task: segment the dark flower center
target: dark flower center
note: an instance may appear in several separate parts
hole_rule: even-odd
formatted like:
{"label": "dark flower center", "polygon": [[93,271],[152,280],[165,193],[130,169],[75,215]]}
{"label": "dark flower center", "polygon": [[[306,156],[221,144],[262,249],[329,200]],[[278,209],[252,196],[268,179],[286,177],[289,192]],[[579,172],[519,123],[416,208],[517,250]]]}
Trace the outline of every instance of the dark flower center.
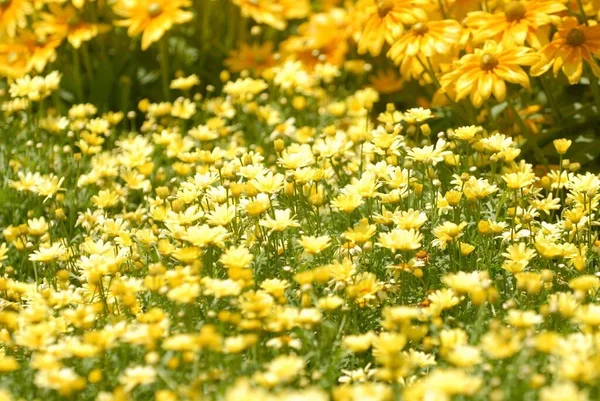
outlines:
{"label": "dark flower center", "polygon": [[566,43],[571,46],[578,46],[584,43],[585,41],[585,35],[583,31],[579,29],[575,28],[573,28],[568,31],[566,38]]}
{"label": "dark flower center", "polygon": [[526,14],[526,9],[524,5],[519,1],[515,1],[508,3],[505,7],[505,15],[508,22],[518,21],[524,18]]}
{"label": "dark flower center", "polygon": [[161,14],[162,10],[162,9],[159,3],[153,2],[154,3],[150,3],[147,10],[150,17],[156,17]]}
{"label": "dark flower center", "polygon": [[429,29],[425,23],[419,22],[412,26],[412,30],[413,30],[415,34],[419,35],[423,35],[427,33]]}
{"label": "dark flower center", "polygon": [[380,18],[384,18],[393,8],[394,4],[392,0],[380,0],[377,4],[378,10],[378,14]]}
{"label": "dark flower center", "polygon": [[499,63],[498,59],[494,56],[488,53],[486,53],[481,57],[480,61],[480,65],[482,69],[486,71],[493,70]]}

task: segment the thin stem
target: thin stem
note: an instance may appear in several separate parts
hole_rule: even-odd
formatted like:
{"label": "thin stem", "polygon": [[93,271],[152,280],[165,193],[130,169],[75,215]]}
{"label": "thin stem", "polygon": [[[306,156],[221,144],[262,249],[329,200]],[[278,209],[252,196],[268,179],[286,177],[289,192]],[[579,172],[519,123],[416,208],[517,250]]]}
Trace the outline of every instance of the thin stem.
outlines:
{"label": "thin stem", "polygon": [[82,103],[84,98],[83,91],[83,86],[81,72],[81,65],[78,49],[72,46],[73,63],[73,67],[75,84],[75,88],[78,102]]}
{"label": "thin stem", "polygon": [[443,0],[438,0],[438,4],[443,18],[446,19],[447,19],[447,13],[443,5]]}
{"label": "thin stem", "polygon": [[[433,67],[429,58],[427,58],[427,65],[418,56],[417,59],[422,66],[425,72],[427,72],[431,77],[433,82],[438,90],[441,90],[441,85],[438,80]],[[455,102],[448,94],[444,92],[444,96],[448,99],[449,102],[455,104],[456,106],[455,110],[461,119],[463,119],[465,123],[468,123],[470,120],[469,116],[464,114],[462,106],[459,102]]]}
{"label": "thin stem", "polygon": [[540,82],[545,93],[547,97],[551,107],[556,116],[560,123],[561,120],[562,122],[563,117],[561,113],[560,109],[552,91],[549,89],[543,77],[540,77]]}
{"label": "thin stem", "polygon": [[169,76],[169,72],[168,65],[169,59],[167,41],[165,36],[159,42],[159,47],[160,51],[159,58],[161,73],[163,95],[166,101],[170,101],[170,97],[169,84],[170,83]]}
{"label": "thin stem", "polygon": [[88,48],[86,43],[83,43],[81,47],[83,59],[83,63],[85,67],[86,71],[87,79],[91,82],[93,82],[94,77],[93,76],[93,69],[89,52]]}
{"label": "thin stem", "polygon": [[589,75],[590,86],[591,88],[593,97],[596,104],[597,110],[600,114],[600,94],[599,87],[600,83],[599,80],[588,65],[586,65],[585,70]]}
{"label": "thin stem", "polygon": [[581,12],[581,16],[583,21],[587,26],[588,24],[588,19],[586,14],[585,11],[582,0],[577,0],[577,3],[579,7]]}

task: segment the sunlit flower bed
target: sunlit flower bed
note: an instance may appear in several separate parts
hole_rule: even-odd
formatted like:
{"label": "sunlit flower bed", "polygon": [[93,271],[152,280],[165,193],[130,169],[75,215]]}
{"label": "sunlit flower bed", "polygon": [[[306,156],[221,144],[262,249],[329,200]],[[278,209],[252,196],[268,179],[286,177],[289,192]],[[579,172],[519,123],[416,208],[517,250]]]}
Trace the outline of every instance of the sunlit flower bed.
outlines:
{"label": "sunlit flower bed", "polygon": [[[584,401],[600,399],[600,303],[599,176],[569,157],[577,141],[554,134],[552,124],[593,124],[597,115],[600,27],[596,23],[596,4],[537,0],[499,4],[458,1],[386,0],[311,5],[304,1],[236,0],[225,7],[247,35],[286,33],[284,40],[242,43],[226,55],[225,66],[207,85],[196,73],[174,73],[168,56],[175,54],[164,36],[206,20],[220,3],[187,1],[46,2],[0,1],[0,74],[6,77],[0,103],[0,400],[189,401],[452,401]],[[130,36],[134,47],[158,53],[157,73],[139,88],[154,87],[155,99],[144,99],[127,109],[132,93],[90,104],[107,64],[119,62],[86,47],[101,36]],[[585,88],[578,104],[562,108],[550,88],[577,84]],[[408,96],[425,107],[400,108],[391,96],[411,81],[418,90]],[[370,72],[385,51],[401,69]],[[598,143],[579,138],[590,154]],[[124,90],[135,78],[120,81]],[[549,146],[538,145],[544,134]],[[293,20],[305,21],[291,30]],[[148,77],[137,69],[140,82]]]}

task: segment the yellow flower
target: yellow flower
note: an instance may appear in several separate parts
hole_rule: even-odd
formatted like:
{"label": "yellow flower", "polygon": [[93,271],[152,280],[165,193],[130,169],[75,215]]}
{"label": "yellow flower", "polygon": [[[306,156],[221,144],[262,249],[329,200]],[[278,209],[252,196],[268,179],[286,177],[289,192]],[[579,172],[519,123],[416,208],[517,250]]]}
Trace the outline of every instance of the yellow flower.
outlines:
{"label": "yellow flower", "polygon": [[222,254],[219,260],[226,268],[235,268],[240,269],[249,267],[254,257],[246,247],[242,246],[237,246],[239,247],[232,246]]}
{"label": "yellow flower", "polygon": [[526,243],[516,243],[509,246],[503,254],[503,256],[507,259],[504,263],[502,267],[514,274],[516,273],[520,273],[524,268],[528,266],[529,262],[536,254],[535,250],[526,247]]}
{"label": "yellow flower", "polygon": [[523,310],[515,310],[513,309],[509,311],[506,319],[508,324],[516,328],[526,328],[541,324],[544,320],[542,316],[538,314],[531,310],[521,311]]}
{"label": "yellow flower", "polygon": [[399,65],[405,57],[420,56],[424,59],[440,54],[449,54],[458,43],[461,32],[461,26],[457,21],[451,20],[419,22],[412,25],[411,29],[398,38],[391,47],[387,55]]}
{"label": "yellow flower", "polygon": [[281,30],[285,29],[287,25],[287,22],[284,17],[284,9],[282,5],[273,0],[235,0],[232,2],[241,8],[241,12],[244,17],[250,17],[260,24],[266,24],[276,29]]}
{"label": "yellow flower", "polygon": [[256,95],[268,88],[267,84],[264,80],[260,79],[244,78],[240,78],[235,81],[231,81],[226,84],[223,90],[225,93],[233,97],[233,98],[246,101],[252,99]]}
{"label": "yellow flower", "polygon": [[57,4],[49,4],[49,12],[44,12],[40,13],[40,21],[34,24],[35,32],[42,37],[49,35],[62,39],[66,38],[73,47],[79,48],[82,43],[90,40],[100,34],[108,31],[110,27],[105,24],[97,24],[85,22],[80,19],[80,11],[69,5],[63,8]]}
{"label": "yellow flower", "polygon": [[155,382],[157,375],[156,371],[153,367],[147,366],[136,366],[132,367],[128,367],[119,378],[119,382],[123,384],[126,391],[130,391],[139,385],[149,384]]}
{"label": "yellow flower", "polygon": [[388,233],[381,233],[377,245],[391,250],[394,252],[399,251],[409,251],[421,248],[422,234],[412,228],[408,230],[402,229],[395,229]]}
{"label": "yellow flower", "polygon": [[57,242],[51,245],[43,245],[37,250],[32,253],[29,257],[30,261],[46,263],[54,261],[62,258],[67,255],[67,248],[61,243]]}
{"label": "yellow flower", "polygon": [[419,229],[427,220],[427,216],[425,213],[411,208],[405,211],[400,211],[394,214],[392,220],[396,224],[398,228],[407,230],[412,229]]}
{"label": "yellow flower", "polygon": [[457,128],[450,133],[449,136],[451,138],[461,140],[467,142],[472,140],[475,136],[482,128],[478,126],[470,125],[472,126],[465,126]]}
{"label": "yellow flower", "polygon": [[358,353],[367,351],[371,347],[374,337],[374,333],[370,331],[364,334],[352,335],[348,335],[343,337],[342,342],[342,346],[350,351],[354,353]]}
{"label": "yellow flower", "polygon": [[553,141],[553,144],[556,150],[559,155],[563,155],[567,152],[570,147],[572,143],[572,141],[568,139],[564,138],[560,138],[562,139],[557,139]]}
{"label": "yellow flower", "polygon": [[559,18],[551,15],[567,10],[562,1],[544,0],[532,0],[530,1],[510,1],[504,7],[503,11],[493,14],[482,11],[470,12],[465,20],[466,25],[473,30],[473,35],[476,41],[483,41],[487,39],[514,41],[516,45],[522,46],[526,42],[534,48],[539,49],[546,41],[547,33],[538,28],[549,24]]}
{"label": "yellow flower", "polygon": [[178,89],[186,91],[199,84],[200,80],[196,74],[193,74],[187,77],[181,77],[171,81],[170,86],[171,89]]}
{"label": "yellow flower", "polygon": [[370,86],[371,86],[381,94],[390,94],[401,90],[404,84],[403,80],[399,77],[398,73],[394,70],[379,70],[377,74],[369,77]]}
{"label": "yellow flower", "polygon": [[370,303],[376,300],[377,294],[383,287],[383,283],[379,281],[373,273],[366,272],[358,275],[354,278],[354,283],[346,288],[346,293],[348,297],[356,302],[361,306],[365,306]]}
{"label": "yellow flower", "polygon": [[344,238],[361,244],[366,242],[375,234],[376,230],[376,225],[370,225],[367,218],[363,218],[356,224],[352,228],[348,228],[343,234]]}
{"label": "yellow flower", "polygon": [[298,242],[304,249],[307,253],[312,254],[317,254],[321,252],[325,249],[330,246],[330,242],[331,240],[329,236],[318,236],[320,237],[312,236],[308,236],[302,235]]}
{"label": "yellow flower", "polygon": [[14,37],[17,30],[17,28],[25,28],[27,24],[27,15],[33,13],[33,6],[29,0],[10,0],[8,1],[3,1],[0,5],[0,38],[4,32],[10,37]]}
{"label": "yellow flower", "polygon": [[560,401],[564,400],[575,401],[588,401],[588,397],[586,393],[578,389],[577,385],[571,382],[558,382],[548,387],[544,387],[540,392],[540,401]]}
{"label": "yellow flower", "polygon": [[6,43],[0,43],[0,73],[12,78],[18,78],[29,72],[33,69],[37,72],[42,72],[49,62],[53,62],[56,58],[56,49],[60,44],[62,39],[56,36],[49,36],[41,38],[29,30],[20,30],[16,36]]}
{"label": "yellow flower", "polygon": [[331,201],[331,205],[334,210],[342,211],[348,213],[350,213],[360,206],[363,202],[363,198],[357,193],[353,191],[349,191],[341,194]]}
{"label": "yellow flower", "polygon": [[4,374],[17,370],[20,366],[15,357],[2,354],[0,354],[0,373],[4,373]]}
{"label": "yellow flower", "polygon": [[272,387],[278,384],[289,382],[302,372],[304,368],[304,362],[303,358],[293,355],[280,355],[268,363],[266,372],[257,374],[256,377],[257,381],[263,385],[268,387]]}
{"label": "yellow flower", "polygon": [[459,225],[452,222],[447,221],[433,229],[433,234],[437,237],[432,243],[432,245],[440,247],[443,251],[446,248],[447,244],[459,238],[463,235],[462,230],[466,227],[467,223],[462,221]]}
{"label": "yellow flower", "polygon": [[270,229],[272,233],[274,231],[280,232],[290,227],[299,227],[300,225],[291,215],[291,209],[286,209],[284,210],[275,210],[274,215],[274,219],[267,215],[266,219],[260,221],[260,225]]}
{"label": "yellow flower", "polygon": [[482,362],[481,352],[479,348],[473,346],[467,345],[459,345],[450,351],[445,357],[449,362],[458,367],[465,368],[473,366],[478,364]]}
{"label": "yellow flower", "polygon": [[426,12],[419,7],[427,3],[423,0],[376,0],[374,5],[367,7],[366,11],[366,21],[358,43],[358,51],[362,54],[368,52],[373,56],[377,56],[380,52],[385,42],[392,44],[395,37],[403,32],[404,28],[404,24],[414,24],[420,21],[426,20],[427,16]]}
{"label": "yellow flower", "polygon": [[517,172],[504,174],[502,177],[507,184],[507,188],[516,190],[527,187],[534,183],[536,178],[534,173],[530,171],[525,172],[519,171]]}
{"label": "yellow flower", "polygon": [[498,101],[504,100],[506,93],[506,82],[518,84],[526,88],[530,88],[530,82],[527,74],[521,66],[530,66],[538,61],[538,56],[529,48],[508,45],[491,41],[487,41],[483,47],[470,54],[466,54],[458,60],[453,62],[451,70],[440,78],[441,89],[458,102],[469,94],[472,104],[478,107],[493,94]]}
{"label": "yellow flower", "polygon": [[586,326],[592,327],[596,327],[600,326],[600,305],[591,303],[580,307],[578,311],[577,310],[576,320],[582,324]]}
{"label": "yellow flower", "polygon": [[566,17],[554,36],[552,41],[540,50],[541,60],[531,68],[531,76],[537,76],[542,75],[552,67],[555,78],[561,69],[568,79],[570,84],[575,84],[579,82],[583,71],[583,60],[587,62],[596,76],[600,78],[600,67],[594,57],[600,57],[600,25],[589,26],[583,25],[579,25],[576,17]]}
{"label": "yellow flower", "polygon": [[113,9],[116,14],[124,19],[115,22],[115,25],[120,26],[128,27],[128,35],[134,37],[142,34],[142,50],[148,49],[151,44],[158,41],[175,24],[180,24],[188,22],[193,18],[193,14],[189,11],[182,10],[183,8],[191,6],[191,0],[119,0],[114,4]]}
{"label": "yellow flower", "polygon": [[431,164],[435,166],[438,163],[443,161],[445,156],[453,152],[446,150],[448,143],[444,139],[440,138],[435,145],[428,145],[421,148],[416,147],[410,148],[407,152],[407,158],[426,164]]}
{"label": "yellow flower", "polygon": [[239,48],[240,49],[230,51],[229,56],[224,62],[225,66],[232,72],[236,73],[245,70],[252,70],[258,75],[268,68],[273,67],[276,63],[274,56],[274,46],[272,42],[266,42],[262,44],[255,43],[251,44],[242,43]]}
{"label": "yellow flower", "polygon": [[435,291],[426,298],[430,301],[430,307],[429,305],[430,313],[434,316],[438,316],[445,310],[450,309],[458,304],[460,300],[452,289],[443,289]]}

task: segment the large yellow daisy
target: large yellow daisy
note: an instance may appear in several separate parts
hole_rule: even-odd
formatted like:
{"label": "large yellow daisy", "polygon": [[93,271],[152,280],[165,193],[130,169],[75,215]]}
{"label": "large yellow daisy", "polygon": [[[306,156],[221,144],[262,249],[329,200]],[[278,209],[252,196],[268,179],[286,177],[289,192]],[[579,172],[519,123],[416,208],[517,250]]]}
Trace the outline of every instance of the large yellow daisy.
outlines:
{"label": "large yellow daisy", "polygon": [[125,19],[115,22],[115,25],[128,27],[128,35],[134,37],[142,34],[142,49],[145,50],[153,43],[159,40],[175,24],[181,24],[190,21],[193,16],[192,12],[182,9],[191,6],[191,0],[118,0],[113,7],[114,12]]}
{"label": "large yellow daisy", "polygon": [[471,54],[467,54],[452,64],[452,69],[440,78],[441,89],[458,101],[469,95],[474,106],[478,107],[493,94],[498,101],[502,101],[506,95],[506,82],[518,84],[526,88],[530,88],[530,82],[527,74],[521,66],[530,66],[536,63],[539,58],[537,54],[533,53],[531,48],[514,46],[505,46],[505,44],[488,41],[483,48],[477,49]]}

